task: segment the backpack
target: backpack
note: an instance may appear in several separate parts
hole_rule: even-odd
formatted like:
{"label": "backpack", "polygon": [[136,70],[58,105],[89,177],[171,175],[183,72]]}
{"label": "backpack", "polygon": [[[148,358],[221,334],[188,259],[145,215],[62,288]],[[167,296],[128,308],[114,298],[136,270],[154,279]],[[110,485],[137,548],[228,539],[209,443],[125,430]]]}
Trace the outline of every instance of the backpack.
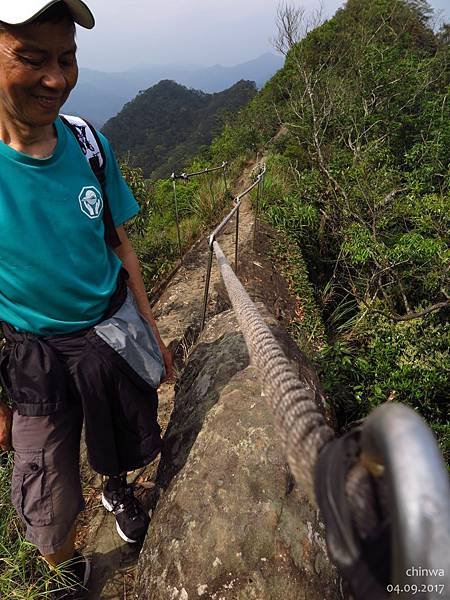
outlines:
{"label": "backpack", "polygon": [[101,187],[104,205],[103,214],[104,229],[105,233],[104,237],[107,245],[114,249],[121,245],[121,242],[116,229],[110,209],[106,189],[106,156],[103,146],[96,130],[89,122],[79,117],[61,114],[60,118],[73,134]]}

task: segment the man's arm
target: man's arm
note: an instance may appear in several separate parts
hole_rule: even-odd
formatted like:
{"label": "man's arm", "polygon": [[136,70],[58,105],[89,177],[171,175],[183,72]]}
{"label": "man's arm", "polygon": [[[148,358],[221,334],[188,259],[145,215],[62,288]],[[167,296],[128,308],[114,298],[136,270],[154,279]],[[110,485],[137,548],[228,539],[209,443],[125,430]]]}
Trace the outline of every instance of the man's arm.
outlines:
{"label": "man's arm", "polygon": [[128,285],[133,293],[138,305],[139,310],[149,323],[154,333],[159,345],[164,360],[166,372],[165,380],[174,379],[172,356],[170,352],[165,345],[159,333],[148,299],[142,278],[141,271],[138,259],[129,239],[122,225],[116,229],[122,244],[114,250],[122,262],[124,267],[129,273]]}

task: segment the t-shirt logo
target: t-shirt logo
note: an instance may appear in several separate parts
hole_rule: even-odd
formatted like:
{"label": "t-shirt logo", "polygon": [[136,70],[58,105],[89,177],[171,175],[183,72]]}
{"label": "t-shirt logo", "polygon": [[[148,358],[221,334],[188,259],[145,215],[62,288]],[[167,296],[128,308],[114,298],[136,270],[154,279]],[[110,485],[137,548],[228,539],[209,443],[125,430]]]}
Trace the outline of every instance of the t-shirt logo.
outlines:
{"label": "t-shirt logo", "polygon": [[96,188],[92,186],[83,187],[79,195],[79,201],[82,212],[92,219],[98,218],[102,212],[103,206],[103,199],[101,194]]}

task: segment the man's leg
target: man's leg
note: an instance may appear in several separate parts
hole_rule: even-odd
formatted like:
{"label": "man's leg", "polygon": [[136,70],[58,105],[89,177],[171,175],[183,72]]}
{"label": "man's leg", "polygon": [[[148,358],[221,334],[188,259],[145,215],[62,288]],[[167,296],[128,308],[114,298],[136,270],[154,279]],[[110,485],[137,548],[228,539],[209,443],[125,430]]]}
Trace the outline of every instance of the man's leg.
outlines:
{"label": "man's leg", "polygon": [[94,332],[86,338],[89,343],[84,352],[72,369],[78,393],[82,401],[85,420],[85,435],[89,461],[94,470],[107,477],[103,488],[102,501],[104,507],[115,515],[117,531],[124,540],[130,543],[138,543],[142,541],[146,533],[150,519],[148,514],[134,496],[132,486],[127,484],[126,477],[119,474],[135,470],[149,463],[159,454],[162,445],[157,417],[158,398],[157,392],[139,378],[126,361]]}
{"label": "man's leg", "polygon": [[74,557],[75,549],[76,525],[74,525],[67,538],[67,539],[61,548],[54,553],[53,554],[43,555],[43,557],[51,566],[55,566],[59,565],[68,561]]}
{"label": "man's leg", "polygon": [[[91,570],[90,560],[75,551],[76,525],[74,525],[65,542],[57,552],[43,556],[50,566],[55,567],[65,563],[65,567],[69,574],[67,580],[63,583],[66,587],[63,592],[63,597],[65,600],[85,598],[88,590],[87,586]],[[55,585],[59,588],[59,583]]]}
{"label": "man's leg", "polygon": [[84,507],[79,470],[79,450],[82,422],[82,413],[79,406],[73,406],[48,416],[38,417],[20,416],[16,410],[13,414],[12,441],[14,452],[14,465],[12,485],[12,501],[26,527],[26,538],[37,547],[50,564],[56,565],[73,557],[76,518]]}

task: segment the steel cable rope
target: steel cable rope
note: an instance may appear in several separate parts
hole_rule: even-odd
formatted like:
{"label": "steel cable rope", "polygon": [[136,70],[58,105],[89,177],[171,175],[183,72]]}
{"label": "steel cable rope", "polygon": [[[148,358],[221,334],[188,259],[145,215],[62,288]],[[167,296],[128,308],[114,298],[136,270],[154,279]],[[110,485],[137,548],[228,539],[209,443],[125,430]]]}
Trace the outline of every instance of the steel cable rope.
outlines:
{"label": "steel cable rope", "polygon": [[326,423],[323,415],[318,411],[314,398],[314,391],[301,382],[273,335],[227,261],[218,242],[214,241],[213,246],[225,285],[235,312],[238,323],[247,344],[252,363],[259,369],[262,378],[264,394],[274,415],[279,434],[293,475],[310,497],[314,501],[313,466],[322,447],[334,437],[334,432]]}

